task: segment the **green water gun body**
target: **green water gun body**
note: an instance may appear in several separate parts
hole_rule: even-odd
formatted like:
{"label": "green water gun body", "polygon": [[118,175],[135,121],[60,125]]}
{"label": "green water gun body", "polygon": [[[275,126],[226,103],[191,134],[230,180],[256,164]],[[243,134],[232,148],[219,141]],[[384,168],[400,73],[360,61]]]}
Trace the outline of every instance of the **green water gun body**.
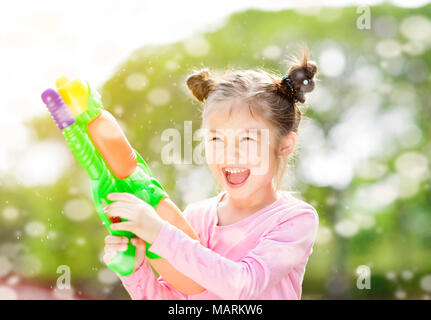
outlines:
{"label": "green water gun body", "polygon": [[[91,185],[95,207],[103,223],[112,235],[130,238],[135,237],[131,232],[110,229],[111,223],[123,221],[119,218],[111,221],[104,211],[104,205],[113,202],[106,198],[109,193],[118,192],[125,192],[133,194],[151,205],[155,210],[161,199],[168,196],[158,181],[152,176],[149,168],[138,152],[133,149],[113,116],[102,107],[99,94],[88,85],[78,80],[70,81],[63,77],[58,79],[56,83],[59,92],[49,89],[43,92],[42,98],[58,127],[62,132],[77,161],[86,170],[91,181]],[[129,241],[127,250],[119,252],[109,263],[108,267],[119,274],[125,276],[133,273],[135,265],[135,248]],[[159,256],[149,251],[150,244],[147,243],[146,254],[149,259],[159,259]]]}

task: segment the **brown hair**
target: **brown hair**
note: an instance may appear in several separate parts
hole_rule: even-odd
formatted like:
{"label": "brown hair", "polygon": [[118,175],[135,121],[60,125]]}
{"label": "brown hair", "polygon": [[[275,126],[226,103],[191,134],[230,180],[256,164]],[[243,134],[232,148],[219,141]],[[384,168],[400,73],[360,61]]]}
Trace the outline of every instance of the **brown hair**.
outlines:
{"label": "brown hair", "polygon": [[[279,139],[291,132],[297,133],[302,114],[295,102],[305,103],[305,93],[311,92],[315,86],[314,77],[317,71],[316,63],[308,60],[308,50],[304,49],[302,59],[291,63],[286,75],[282,77],[271,74],[263,69],[253,70],[230,70],[218,78],[207,68],[199,70],[188,76],[186,83],[195,98],[204,103],[203,114],[203,119],[211,103],[232,99],[240,99],[247,102],[252,115],[254,110],[259,112],[265,120],[272,124]],[[287,160],[277,166],[276,188],[279,187],[285,170],[287,166]]]}

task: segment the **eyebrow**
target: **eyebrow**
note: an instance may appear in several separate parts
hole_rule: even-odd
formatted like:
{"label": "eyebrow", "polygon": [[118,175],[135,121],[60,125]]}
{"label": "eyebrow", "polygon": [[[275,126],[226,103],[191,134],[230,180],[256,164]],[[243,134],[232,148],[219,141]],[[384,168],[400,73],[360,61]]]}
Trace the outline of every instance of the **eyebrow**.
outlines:
{"label": "eyebrow", "polygon": [[257,132],[257,135],[260,136],[261,134],[261,129],[259,128],[250,128],[243,130],[247,133],[251,132],[249,131]]}
{"label": "eyebrow", "polygon": [[[247,133],[251,131],[257,132],[257,133],[260,137],[261,133],[260,128],[248,128],[246,129],[241,129],[241,131],[243,131]],[[218,133],[220,132],[220,128],[219,130],[215,129],[209,129],[210,132],[214,133]],[[221,130],[223,130],[222,128]]]}

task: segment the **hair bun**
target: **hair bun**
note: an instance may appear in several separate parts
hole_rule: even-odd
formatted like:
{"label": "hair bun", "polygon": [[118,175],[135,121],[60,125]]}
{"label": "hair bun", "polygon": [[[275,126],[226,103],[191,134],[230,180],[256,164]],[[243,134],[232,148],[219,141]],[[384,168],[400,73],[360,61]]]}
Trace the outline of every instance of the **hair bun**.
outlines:
{"label": "hair bun", "polygon": [[208,98],[209,94],[213,91],[215,87],[215,83],[213,79],[209,70],[206,68],[196,72],[192,74],[187,77],[186,83],[188,87],[192,93],[199,101],[204,102]]}
{"label": "hair bun", "polygon": [[280,88],[283,94],[287,96],[290,100],[297,101],[304,103],[305,101],[305,94],[312,91],[315,87],[314,77],[317,72],[317,66],[314,61],[309,61],[305,52],[303,58],[300,63],[293,65],[289,68],[288,75],[283,77],[280,83]]}

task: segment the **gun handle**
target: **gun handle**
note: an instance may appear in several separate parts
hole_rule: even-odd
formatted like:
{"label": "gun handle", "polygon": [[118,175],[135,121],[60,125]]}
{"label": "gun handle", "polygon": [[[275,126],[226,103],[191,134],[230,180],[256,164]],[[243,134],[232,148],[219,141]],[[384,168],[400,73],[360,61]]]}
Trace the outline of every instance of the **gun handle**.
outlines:
{"label": "gun handle", "polygon": [[108,268],[122,276],[126,276],[131,274],[134,272],[135,264],[135,255],[136,249],[134,245],[129,241],[127,251],[119,251],[115,257],[111,259],[111,260],[107,266]]}

